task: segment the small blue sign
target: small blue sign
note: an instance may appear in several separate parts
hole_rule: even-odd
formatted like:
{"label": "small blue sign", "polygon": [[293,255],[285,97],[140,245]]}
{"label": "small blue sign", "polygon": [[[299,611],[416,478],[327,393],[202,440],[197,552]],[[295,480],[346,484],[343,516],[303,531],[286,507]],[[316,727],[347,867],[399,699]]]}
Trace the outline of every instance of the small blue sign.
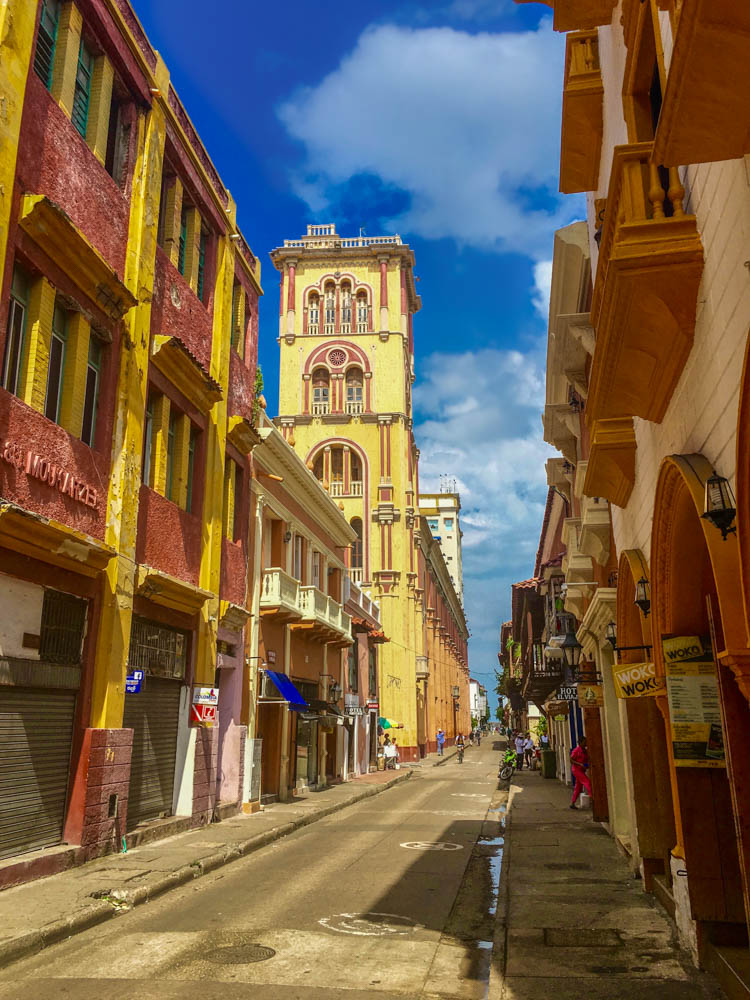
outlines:
{"label": "small blue sign", "polygon": [[143,670],[135,670],[133,673],[126,676],[126,693],[140,693],[144,674]]}

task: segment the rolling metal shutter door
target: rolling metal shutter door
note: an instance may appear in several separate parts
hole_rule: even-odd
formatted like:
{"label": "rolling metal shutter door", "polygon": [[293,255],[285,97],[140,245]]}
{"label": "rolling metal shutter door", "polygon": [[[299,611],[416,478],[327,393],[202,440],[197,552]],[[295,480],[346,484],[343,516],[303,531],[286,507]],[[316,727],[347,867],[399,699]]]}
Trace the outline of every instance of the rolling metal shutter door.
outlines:
{"label": "rolling metal shutter door", "polygon": [[172,812],[175,764],[179,716],[180,695],[182,686],[180,682],[146,675],[141,693],[126,695],[123,727],[134,729],[127,818],[127,828],[131,829],[140,823]]}
{"label": "rolling metal shutter door", "polygon": [[76,696],[76,691],[35,690],[2,686],[0,690],[0,859],[57,844],[61,841],[65,814]]}

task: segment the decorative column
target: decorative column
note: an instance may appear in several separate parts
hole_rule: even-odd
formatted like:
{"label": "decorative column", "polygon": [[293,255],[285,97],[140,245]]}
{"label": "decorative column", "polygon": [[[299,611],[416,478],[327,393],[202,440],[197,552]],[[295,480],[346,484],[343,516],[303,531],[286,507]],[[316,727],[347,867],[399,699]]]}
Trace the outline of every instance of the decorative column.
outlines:
{"label": "decorative column", "polygon": [[296,261],[289,261],[288,266],[288,281],[287,304],[287,325],[286,333],[293,336],[295,332],[295,289],[296,267]]}
{"label": "decorative column", "polygon": [[348,495],[350,491],[351,473],[351,454],[349,446],[343,446],[343,482],[344,494]]}
{"label": "decorative column", "polygon": [[387,258],[381,257],[380,260],[380,332],[387,332],[389,329],[388,304],[388,287],[387,268],[388,262]]}

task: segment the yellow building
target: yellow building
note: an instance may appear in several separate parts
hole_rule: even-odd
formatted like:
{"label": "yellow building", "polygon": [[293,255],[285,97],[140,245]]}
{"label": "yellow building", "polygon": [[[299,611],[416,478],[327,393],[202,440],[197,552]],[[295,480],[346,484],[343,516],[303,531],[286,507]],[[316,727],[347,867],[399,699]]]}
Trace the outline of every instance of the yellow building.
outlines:
{"label": "yellow building", "polygon": [[[443,729],[464,728],[468,718],[467,630],[461,607],[451,589],[426,585],[433,576],[433,560],[425,560],[419,545],[418,454],[412,429],[412,385],[414,381],[413,317],[422,305],[414,284],[414,253],[398,236],[341,238],[333,225],[311,225],[302,239],[288,240],[270,256],[281,275],[279,330],[280,351],[280,428],[339,504],[358,536],[348,556],[351,579],[371,591],[381,604],[383,627],[391,641],[383,648],[380,663],[380,715],[403,724],[402,757],[413,760],[433,742],[432,719],[424,707],[431,697],[417,683],[426,682],[428,691],[448,689],[459,708],[442,721]],[[427,631],[433,621],[441,656],[429,657]],[[426,607],[425,591],[439,595],[434,606]]]}

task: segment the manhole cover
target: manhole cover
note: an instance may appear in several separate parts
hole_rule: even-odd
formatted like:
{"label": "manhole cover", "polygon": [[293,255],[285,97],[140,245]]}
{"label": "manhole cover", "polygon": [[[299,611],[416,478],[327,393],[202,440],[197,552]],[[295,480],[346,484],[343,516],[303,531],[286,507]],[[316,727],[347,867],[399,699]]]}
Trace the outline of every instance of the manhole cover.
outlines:
{"label": "manhole cover", "polygon": [[275,956],[276,951],[272,948],[258,944],[247,944],[245,945],[228,945],[219,947],[206,955],[208,960],[217,964],[249,964],[261,962],[268,960]]}

